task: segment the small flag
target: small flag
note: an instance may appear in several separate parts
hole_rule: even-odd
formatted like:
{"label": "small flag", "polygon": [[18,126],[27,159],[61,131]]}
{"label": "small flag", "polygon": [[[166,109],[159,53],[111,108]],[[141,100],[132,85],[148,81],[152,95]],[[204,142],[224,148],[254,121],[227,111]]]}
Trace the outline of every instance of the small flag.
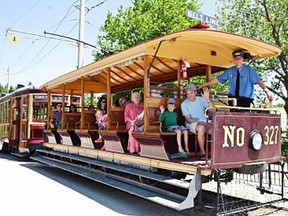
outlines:
{"label": "small flag", "polygon": [[10,41],[12,42],[19,43],[20,42],[20,38],[14,35],[10,35],[9,38]]}

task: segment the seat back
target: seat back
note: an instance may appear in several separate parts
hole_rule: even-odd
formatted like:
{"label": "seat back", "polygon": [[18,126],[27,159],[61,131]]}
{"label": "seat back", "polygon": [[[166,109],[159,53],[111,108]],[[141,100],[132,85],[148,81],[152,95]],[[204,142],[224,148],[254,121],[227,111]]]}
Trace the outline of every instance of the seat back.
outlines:
{"label": "seat back", "polygon": [[66,112],[68,113],[64,113],[64,117],[63,126],[64,129],[76,129],[76,125],[79,124],[81,117],[81,113],[70,113]]}
{"label": "seat back", "polygon": [[114,107],[110,112],[110,129],[112,130],[125,131],[126,129],[126,125],[124,117],[124,107]]}

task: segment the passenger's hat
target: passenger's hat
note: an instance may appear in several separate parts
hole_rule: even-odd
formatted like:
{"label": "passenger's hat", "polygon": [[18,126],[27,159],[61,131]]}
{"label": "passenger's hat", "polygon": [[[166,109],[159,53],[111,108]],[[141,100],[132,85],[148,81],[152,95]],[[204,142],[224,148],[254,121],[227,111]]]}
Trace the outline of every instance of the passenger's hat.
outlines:
{"label": "passenger's hat", "polygon": [[244,56],[244,52],[240,50],[241,51],[237,50],[239,51],[234,51],[232,54],[233,58],[242,57],[243,58]]}
{"label": "passenger's hat", "polygon": [[169,98],[167,101],[167,104],[175,104],[176,102],[177,101],[173,98]]}
{"label": "passenger's hat", "polygon": [[186,90],[196,91],[197,89],[195,85],[191,83],[186,86]]}

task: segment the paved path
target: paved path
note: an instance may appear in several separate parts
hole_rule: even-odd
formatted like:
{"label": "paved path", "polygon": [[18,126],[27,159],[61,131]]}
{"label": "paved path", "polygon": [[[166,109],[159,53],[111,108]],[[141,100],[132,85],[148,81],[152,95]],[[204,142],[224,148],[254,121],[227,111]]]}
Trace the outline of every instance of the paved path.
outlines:
{"label": "paved path", "polygon": [[[148,215],[159,216],[157,215],[174,216],[191,215],[191,210],[182,212],[178,212],[114,189],[105,186],[72,174],[35,162],[19,159],[13,156],[0,153],[0,212],[1,216],[24,216],[28,215],[55,216],[59,215],[68,216],[88,216],[92,215],[95,216],[133,215],[137,216]],[[205,213],[198,213],[195,215],[208,215]]]}
{"label": "paved path", "polygon": [[[211,212],[203,212],[188,210],[178,212],[164,207],[148,201],[94,182],[61,170],[31,161],[17,158],[13,156],[0,153],[0,212],[1,216],[29,216],[37,214],[43,216],[54,216],[58,215],[69,216],[77,216],[81,215],[88,216],[107,216],[129,215],[138,216],[185,216],[187,215],[200,216],[216,215]],[[247,212],[244,214],[248,216],[261,215],[288,215],[285,201],[279,208],[264,208]],[[249,193],[250,189],[246,191],[242,186],[232,184],[228,184],[226,189],[232,190],[229,186],[235,189],[243,190]],[[259,191],[256,196],[259,197]]]}

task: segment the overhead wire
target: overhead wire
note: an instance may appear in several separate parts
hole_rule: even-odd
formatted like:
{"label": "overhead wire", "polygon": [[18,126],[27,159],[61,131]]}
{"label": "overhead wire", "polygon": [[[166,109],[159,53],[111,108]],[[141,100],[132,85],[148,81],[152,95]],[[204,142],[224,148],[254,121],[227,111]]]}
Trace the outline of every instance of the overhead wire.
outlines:
{"label": "overhead wire", "polygon": [[[22,69],[12,74],[13,75],[21,73],[29,69],[30,69],[38,63],[45,57],[50,53],[51,53],[51,51],[57,47],[61,42],[60,42],[52,49],[48,52],[48,54],[44,55],[42,58],[32,65],[31,65],[35,60],[43,51],[46,46],[47,46],[50,41],[51,37],[49,37],[48,40],[40,50],[28,64]],[[65,15],[64,16],[59,23],[54,32],[55,32],[59,29],[61,25],[68,15],[68,14],[73,6],[78,0],[76,0],[69,8]],[[74,26],[69,32],[68,34],[76,27]]]}
{"label": "overhead wire", "polygon": [[[22,69],[21,71],[16,72],[10,75],[14,75],[24,72],[24,69],[26,70],[25,71],[31,69],[33,67],[46,57],[55,49],[60,45],[61,42],[62,44],[62,41],[60,41],[52,48],[43,56],[37,61],[33,64],[28,67],[27,65],[26,68]],[[72,32],[75,28],[76,27],[78,26],[78,22],[67,34],[67,35]],[[40,52],[39,51],[37,55],[38,57],[41,51],[42,51],[41,49]],[[35,59],[34,57],[33,60]]]}
{"label": "overhead wire", "polygon": [[[37,0],[33,5],[18,18],[15,23],[8,28],[8,29],[12,28],[15,25],[29,12],[33,9],[31,8],[33,8],[42,0]],[[6,29],[5,35],[3,41],[3,45],[1,51],[0,58],[0,62],[1,62],[3,55],[6,44],[7,32],[7,31]]]}
{"label": "overhead wire", "polygon": [[23,56],[27,53],[34,43],[36,41],[33,40],[31,44],[26,48],[22,54],[20,54],[20,55],[12,65],[15,67],[22,57]]}
{"label": "overhead wire", "polygon": [[[19,74],[28,70],[35,66],[37,64],[47,56],[55,49],[58,47],[61,42],[66,41],[63,39],[51,49],[43,56],[38,60],[35,62],[34,62],[36,58],[38,58],[41,53],[42,53],[44,49],[50,41],[52,39],[56,39],[53,37],[49,37],[48,40],[40,50],[29,63],[20,70],[10,75],[14,75]],[[54,33],[57,31],[63,22],[70,14],[74,13],[75,10],[70,12],[71,9],[75,4],[79,0],[76,0],[70,7],[64,16],[58,24],[55,25],[58,25],[55,30]],[[101,5],[107,1],[109,0],[105,0],[93,6],[89,9],[87,9],[87,13],[86,14],[92,10],[93,9]],[[75,28],[79,23],[79,21],[66,35],[66,36],[70,34]],[[31,35],[38,36],[40,36],[32,33],[30,33]],[[54,26],[50,28],[50,29],[54,28]],[[37,4],[38,2],[41,0],[38,0]],[[47,36],[43,36],[41,37],[45,37]],[[89,0],[85,1],[87,2]],[[25,56],[23,55],[22,55],[20,56]],[[17,62],[19,60],[18,58]]]}
{"label": "overhead wire", "polygon": [[[15,73],[13,73],[13,75],[21,73],[25,70],[25,71],[31,68],[41,61],[44,58],[52,52],[61,42],[60,42],[45,55],[32,65],[28,67],[27,65],[24,69]],[[64,20],[68,15],[68,14],[72,7],[77,1],[75,1],[70,7],[69,9],[63,18],[60,22],[58,26],[54,32],[55,33],[63,22]],[[28,65],[38,57],[41,52],[46,46],[49,41],[50,41],[51,37],[50,37],[48,41],[36,56],[30,61]],[[95,8],[99,6],[109,0],[105,0],[94,6],[92,6],[90,10]],[[79,22],[65,35],[67,36],[79,23]],[[88,9],[88,12],[86,14],[90,11]],[[88,0],[85,2],[86,3]]]}
{"label": "overhead wire", "polygon": [[26,14],[32,10],[32,8],[36,6],[36,4],[37,4],[42,0],[40,0],[36,1],[26,12],[25,11],[23,15],[19,17],[13,25],[12,24],[10,28],[14,27],[12,26],[18,23]]}
{"label": "overhead wire", "polygon": [[102,4],[103,4],[107,1],[109,0],[105,0],[91,7],[90,10],[91,10],[101,5]]}
{"label": "overhead wire", "polygon": [[[7,29],[8,32],[14,32],[26,35],[33,36],[31,37],[25,37],[28,39],[32,40],[36,40],[35,37],[37,37],[47,39],[47,36],[45,35],[41,35],[33,33],[20,31],[12,29]],[[62,39],[61,37],[61,39],[54,37],[49,37],[54,40],[58,40],[66,42],[71,42],[70,40]]]}

